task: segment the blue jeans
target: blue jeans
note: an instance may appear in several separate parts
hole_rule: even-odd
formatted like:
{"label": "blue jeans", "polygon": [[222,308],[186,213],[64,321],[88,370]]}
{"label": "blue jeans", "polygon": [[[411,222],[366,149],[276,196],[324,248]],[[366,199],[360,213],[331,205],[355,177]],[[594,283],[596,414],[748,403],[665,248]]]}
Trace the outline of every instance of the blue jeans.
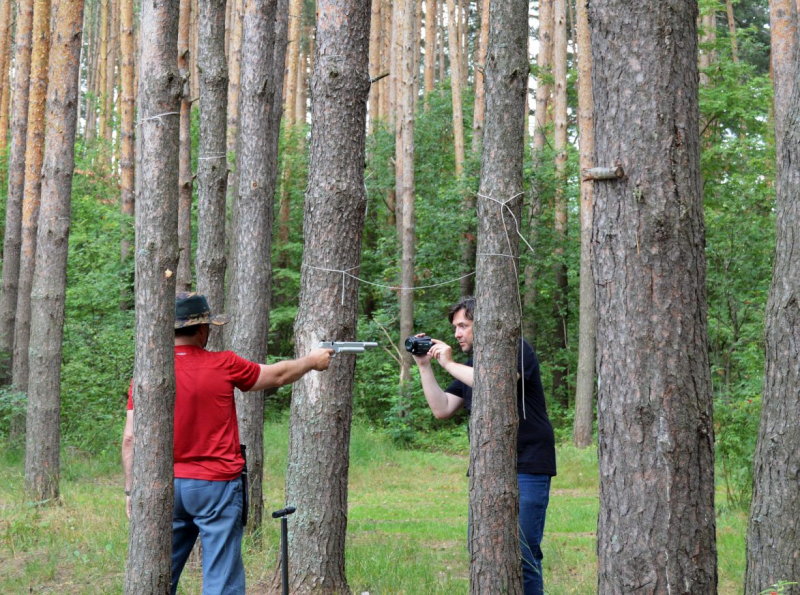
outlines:
{"label": "blue jeans", "polygon": [[243,502],[242,483],[241,477],[228,481],[213,481],[175,478],[174,483],[175,488],[173,524],[172,563],[172,577],[171,594],[175,595],[182,570],[199,534],[203,548],[203,595],[236,595],[245,593],[245,576],[241,553],[243,529],[241,522]]}
{"label": "blue jeans", "polygon": [[543,536],[546,512],[549,500],[551,476],[542,474],[530,474],[518,473],[519,495],[519,535],[522,558],[524,589],[524,595],[543,595],[542,551],[540,546]]}

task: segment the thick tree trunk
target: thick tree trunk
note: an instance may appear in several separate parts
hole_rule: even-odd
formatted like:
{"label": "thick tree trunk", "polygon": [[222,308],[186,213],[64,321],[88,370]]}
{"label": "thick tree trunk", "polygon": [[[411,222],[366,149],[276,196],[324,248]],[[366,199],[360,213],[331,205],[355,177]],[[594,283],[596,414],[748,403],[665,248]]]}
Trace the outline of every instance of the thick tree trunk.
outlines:
{"label": "thick tree trunk", "polygon": [[[416,30],[416,0],[404,0],[401,18],[401,52],[398,58],[398,107],[396,144],[397,162],[396,177],[397,203],[401,205],[401,219],[399,241],[401,248],[401,282],[400,309],[400,344],[414,331],[415,225],[414,132],[416,82],[415,45],[419,42]],[[405,398],[411,376],[411,368],[413,361],[410,354],[401,346],[400,387],[401,395]],[[402,412],[407,411],[405,402],[402,406]]]}
{"label": "thick tree trunk", "polygon": [[[376,77],[383,73],[383,66],[381,62],[382,33],[382,29],[381,25],[382,21],[381,10],[385,0],[372,0],[370,31],[369,60],[369,72],[371,77]],[[379,118],[379,105],[381,92],[381,88],[378,82],[372,84],[370,88],[369,105],[369,132],[374,133],[376,124]]]}
{"label": "thick tree trunk", "polygon": [[[120,5],[120,113],[121,117],[120,132],[120,204],[122,215],[122,235],[120,251],[122,264],[126,263],[130,256],[131,241],[133,237],[132,222],[135,204],[135,133],[134,120],[135,116],[134,81],[135,76],[134,45],[134,13],[133,0],[121,0]],[[124,279],[121,295],[121,308],[127,309],[132,300],[129,288],[129,279]]]}
{"label": "thick tree trunk", "polygon": [[433,91],[435,84],[435,70],[437,50],[437,26],[436,22],[437,8],[437,0],[425,0],[425,49],[424,72],[424,96],[426,97]]}
{"label": "thick tree trunk", "polygon": [[[368,59],[370,4],[368,0],[320,0],[318,4],[317,44],[312,81],[312,127],[308,185],[305,204],[304,233],[305,237],[300,302],[294,330],[298,354],[304,354],[323,340],[355,340],[358,309],[357,284],[350,279],[342,287],[342,275],[324,269],[359,271],[366,198],[363,177],[365,152],[366,102],[369,91]],[[295,384],[291,412],[289,453],[286,480],[286,503],[299,508],[290,523],[289,549],[292,553],[290,585],[291,593],[349,593],[344,568],[350,428],[355,357],[344,355],[336,359],[326,373],[309,373]]]}
{"label": "thick tree trunk", "polygon": [[[581,227],[579,329],[578,365],[576,382],[573,442],[580,448],[588,447],[592,443],[595,381],[596,325],[595,301],[591,257],[591,239],[593,216],[593,181],[583,179],[581,174],[580,215]],[[594,119],[593,114],[591,42],[586,4],[588,0],[577,0],[576,9],[578,61],[578,87],[580,145],[580,171],[591,168],[594,164]]]}
{"label": "thick tree trunk", "polygon": [[[234,281],[230,289],[237,307],[230,331],[230,348],[246,359],[259,362],[266,361],[271,287],[271,247],[273,224],[273,208],[278,166],[278,141],[282,108],[283,56],[276,48],[276,39],[285,43],[286,33],[276,34],[276,12],[278,8],[276,0],[246,0],[244,13],[243,46],[251,49],[243,54],[240,103],[240,126],[236,168],[239,173],[239,192],[232,236],[238,244]],[[264,446],[263,442],[264,404],[263,393],[243,394],[237,391],[236,400],[241,440],[247,445],[249,483],[250,531],[261,528],[263,513],[263,498],[262,491]],[[282,20],[280,24],[285,28],[288,21]]]}
{"label": "thick tree trunk", "polygon": [[178,234],[179,256],[176,285],[177,291],[190,291],[192,283],[191,248],[192,235],[191,216],[193,181],[191,165],[191,112],[189,56],[190,51],[191,7],[191,0],[180,0],[179,34],[178,41],[178,66],[183,82],[183,92],[180,111],[179,189],[178,194]]}
{"label": "thick tree trunk", "polygon": [[656,593],[716,593],[717,583],[714,498],[714,443],[706,319],[706,274],[698,125],[697,2],[643,3],[627,0],[611,0],[590,6],[595,114],[596,166],[612,166],[619,161],[626,175],[623,179],[596,183],[592,243],[598,318],[598,442],[600,477],[600,513],[598,525],[598,592],[603,594]]}
{"label": "thick tree trunk", "polygon": [[174,367],[174,327],[175,274],[178,259],[177,220],[179,117],[182,83],[177,63],[177,44],[179,17],[178,2],[142,2],[140,67],[142,72],[138,111],[138,196],[136,212],[136,349],[133,390],[135,434],[128,563],[126,567],[125,590],[126,595],[162,595],[170,591],[173,490],[173,443],[175,390]]}
{"label": "thick tree trunk", "polygon": [[490,35],[486,63],[487,113],[482,157],[478,215],[477,309],[475,317],[475,376],[473,405],[470,421],[470,508],[472,527],[470,542],[470,594],[500,594],[523,594],[518,531],[517,442],[517,363],[521,318],[519,307],[517,259],[519,243],[517,235],[510,232],[521,215],[523,199],[524,111],[528,69],[528,3],[523,0],[507,0],[490,3]]}
{"label": "thick tree trunk", "polygon": [[[536,103],[534,113],[534,121],[532,158],[534,170],[541,168],[543,151],[546,144],[546,130],[548,118],[548,108],[553,87],[548,82],[553,60],[553,45],[552,34],[554,25],[553,14],[553,0],[540,0],[538,19],[539,24],[538,35],[539,46],[537,60]],[[524,296],[523,301],[526,315],[523,319],[524,337],[536,337],[537,330],[534,318],[531,314],[537,298],[536,275],[536,267],[533,263],[525,266]],[[530,204],[527,215],[528,225],[533,241],[538,225],[538,219],[541,212],[542,196],[542,189],[534,182]]]}
{"label": "thick tree trunk", "polygon": [[451,84],[452,100],[456,177],[462,177],[465,157],[461,87],[461,62],[457,26],[460,19],[455,0],[447,0],[448,14],[448,43],[451,71]]}
{"label": "thick tree trunk", "polygon": [[554,121],[555,125],[554,138],[556,181],[554,205],[554,259],[553,272],[554,276],[553,303],[554,333],[552,338],[555,357],[552,374],[552,396],[566,409],[569,405],[569,397],[566,384],[567,377],[566,362],[568,312],[566,252],[567,236],[567,145],[567,43],[566,0],[554,0],[553,61],[553,71],[555,84],[554,95]]}
{"label": "thick tree trunk", "polygon": [[33,38],[25,162],[25,180],[22,207],[22,236],[18,295],[15,324],[12,383],[20,392],[27,392],[29,372],[29,353],[31,305],[31,293],[35,262],[36,243],[41,191],[41,176],[44,148],[45,109],[47,97],[48,60],[50,45],[50,0],[35,0],[32,33]]}
{"label": "thick tree trunk", "polygon": [[771,21],[775,102],[777,215],[775,260],[765,322],[765,366],[761,415],[758,438],[753,464],[754,481],[747,540],[745,595],[758,594],[780,580],[793,580],[800,576],[800,545],[797,537],[800,532],[800,486],[797,481],[797,470],[800,463],[800,433],[796,421],[800,412],[800,372],[795,346],[800,330],[796,297],[798,293],[798,262],[793,252],[794,240],[800,228],[800,90],[797,82],[800,75],[800,53],[798,49],[797,10],[793,0],[772,0]]}
{"label": "thick tree trunk", "polygon": [[63,328],[64,320],[71,189],[79,91],[80,58],[84,0],[57,0],[54,5],[53,51],[50,57],[46,126],[45,152],[42,173],[41,208],[32,296],[30,369],[26,431],[25,492],[32,501],[56,501],[59,495],[60,391]]}
{"label": "thick tree trunk", "polygon": [[18,4],[15,43],[15,59],[14,96],[11,119],[12,130],[8,166],[8,190],[6,202],[6,218],[3,251],[2,292],[0,296],[0,372],[5,383],[10,380],[15,331],[15,318],[18,299],[22,236],[22,208],[25,173],[25,156],[30,82],[33,10],[34,0],[20,0]]}
{"label": "thick tree trunk", "polygon": [[490,0],[481,0],[481,18],[479,35],[475,37],[478,48],[476,52],[476,63],[474,67],[474,85],[475,89],[472,148],[473,153],[477,153],[481,146],[485,114],[485,77],[484,72],[489,32]]}
{"label": "thick tree trunk", "polygon": [[[224,304],[226,259],[225,255],[226,197],[228,177],[226,150],[231,148],[226,143],[226,112],[228,116],[227,125],[232,125],[230,115],[239,112],[226,103],[235,95],[231,92],[234,84],[229,82],[224,50],[225,0],[201,0],[199,7],[199,35],[201,39],[198,60],[200,79],[200,128],[198,154],[198,186],[197,249],[195,268],[197,291],[207,296],[212,312],[222,313]],[[221,351],[223,344],[223,334],[219,329],[212,332],[208,349]],[[238,101],[240,65],[236,65],[237,76],[235,97]],[[237,44],[241,49],[241,38]],[[238,116],[234,126],[238,125]]]}

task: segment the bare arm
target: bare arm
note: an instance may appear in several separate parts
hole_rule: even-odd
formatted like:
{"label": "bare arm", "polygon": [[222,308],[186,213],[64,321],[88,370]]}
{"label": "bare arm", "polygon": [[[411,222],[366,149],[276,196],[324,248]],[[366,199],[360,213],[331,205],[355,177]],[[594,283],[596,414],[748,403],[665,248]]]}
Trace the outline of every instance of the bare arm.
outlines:
{"label": "bare arm", "polygon": [[464,404],[463,399],[445,391],[440,387],[433,373],[430,363],[430,356],[423,357],[415,357],[419,368],[421,381],[424,393],[429,406],[434,415],[438,419],[447,419],[453,416]]}
{"label": "bare arm", "polygon": [[[125,490],[130,492],[132,484],[133,450],[134,435],[133,430],[133,410],[127,410],[126,424],[123,435],[122,448],[122,462],[125,478]],[[127,515],[130,519],[130,496],[126,496],[126,509]]]}
{"label": "bare arm", "polygon": [[270,388],[280,387],[294,382],[311,370],[322,371],[329,367],[333,350],[331,349],[315,348],[305,356],[297,359],[281,361],[275,364],[260,364],[260,376],[249,391],[260,391]]}
{"label": "bare arm", "polygon": [[452,350],[450,346],[443,342],[433,339],[433,344],[429,353],[430,357],[435,359],[449,374],[466,385],[472,388],[474,381],[474,368],[470,366],[456,362],[452,359]]}

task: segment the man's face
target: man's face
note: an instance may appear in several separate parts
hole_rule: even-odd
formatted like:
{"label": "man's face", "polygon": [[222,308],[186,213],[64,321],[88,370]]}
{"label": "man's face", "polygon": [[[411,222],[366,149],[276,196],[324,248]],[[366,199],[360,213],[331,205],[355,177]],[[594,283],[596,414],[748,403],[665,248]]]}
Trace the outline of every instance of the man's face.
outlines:
{"label": "man's face", "polygon": [[460,310],[454,315],[452,323],[455,330],[455,337],[459,344],[463,352],[468,353],[472,351],[473,347],[473,321],[468,319],[465,314],[465,309]]}

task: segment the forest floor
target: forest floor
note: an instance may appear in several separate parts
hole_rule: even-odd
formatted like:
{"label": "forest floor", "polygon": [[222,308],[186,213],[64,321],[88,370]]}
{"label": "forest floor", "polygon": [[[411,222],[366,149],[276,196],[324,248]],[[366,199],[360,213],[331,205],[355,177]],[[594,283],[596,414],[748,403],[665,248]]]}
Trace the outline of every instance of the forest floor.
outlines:
{"label": "forest floor", "polygon": [[[467,456],[396,448],[382,433],[356,425],[352,437],[347,548],[347,576],[354,595],[404,594],[409,595],[468,593],[469,564],[466,543],[468,489]],[[96,594],[122,593],[127,545],[127,524],[122,474],[114,452],[96,458],[67,448],[62,461],[61,506],[40,508],[26,502],[22,493],[23,463],[19,453],[0,455],[0,593],[23,593]],[[592,594],[596,592],[595,532],[598,509],[596,451],[563,446],[558,450],[558,476],[554,478],[543,546],[546,590],[553,594]],[[267,513],[282,506],[288,433],[286,422],[266,424],[265,513],[263,539],[245,538],[244,554],[249,592],[259,593],[275,571],[279,544],[279,524]],[[742,593],[746,512],[729,510],[717,514],[720,594]],[[200,593],[200,568],[189,564],[181,580],[181,594]],[[717,503],[725,498],[719,489]]]}

